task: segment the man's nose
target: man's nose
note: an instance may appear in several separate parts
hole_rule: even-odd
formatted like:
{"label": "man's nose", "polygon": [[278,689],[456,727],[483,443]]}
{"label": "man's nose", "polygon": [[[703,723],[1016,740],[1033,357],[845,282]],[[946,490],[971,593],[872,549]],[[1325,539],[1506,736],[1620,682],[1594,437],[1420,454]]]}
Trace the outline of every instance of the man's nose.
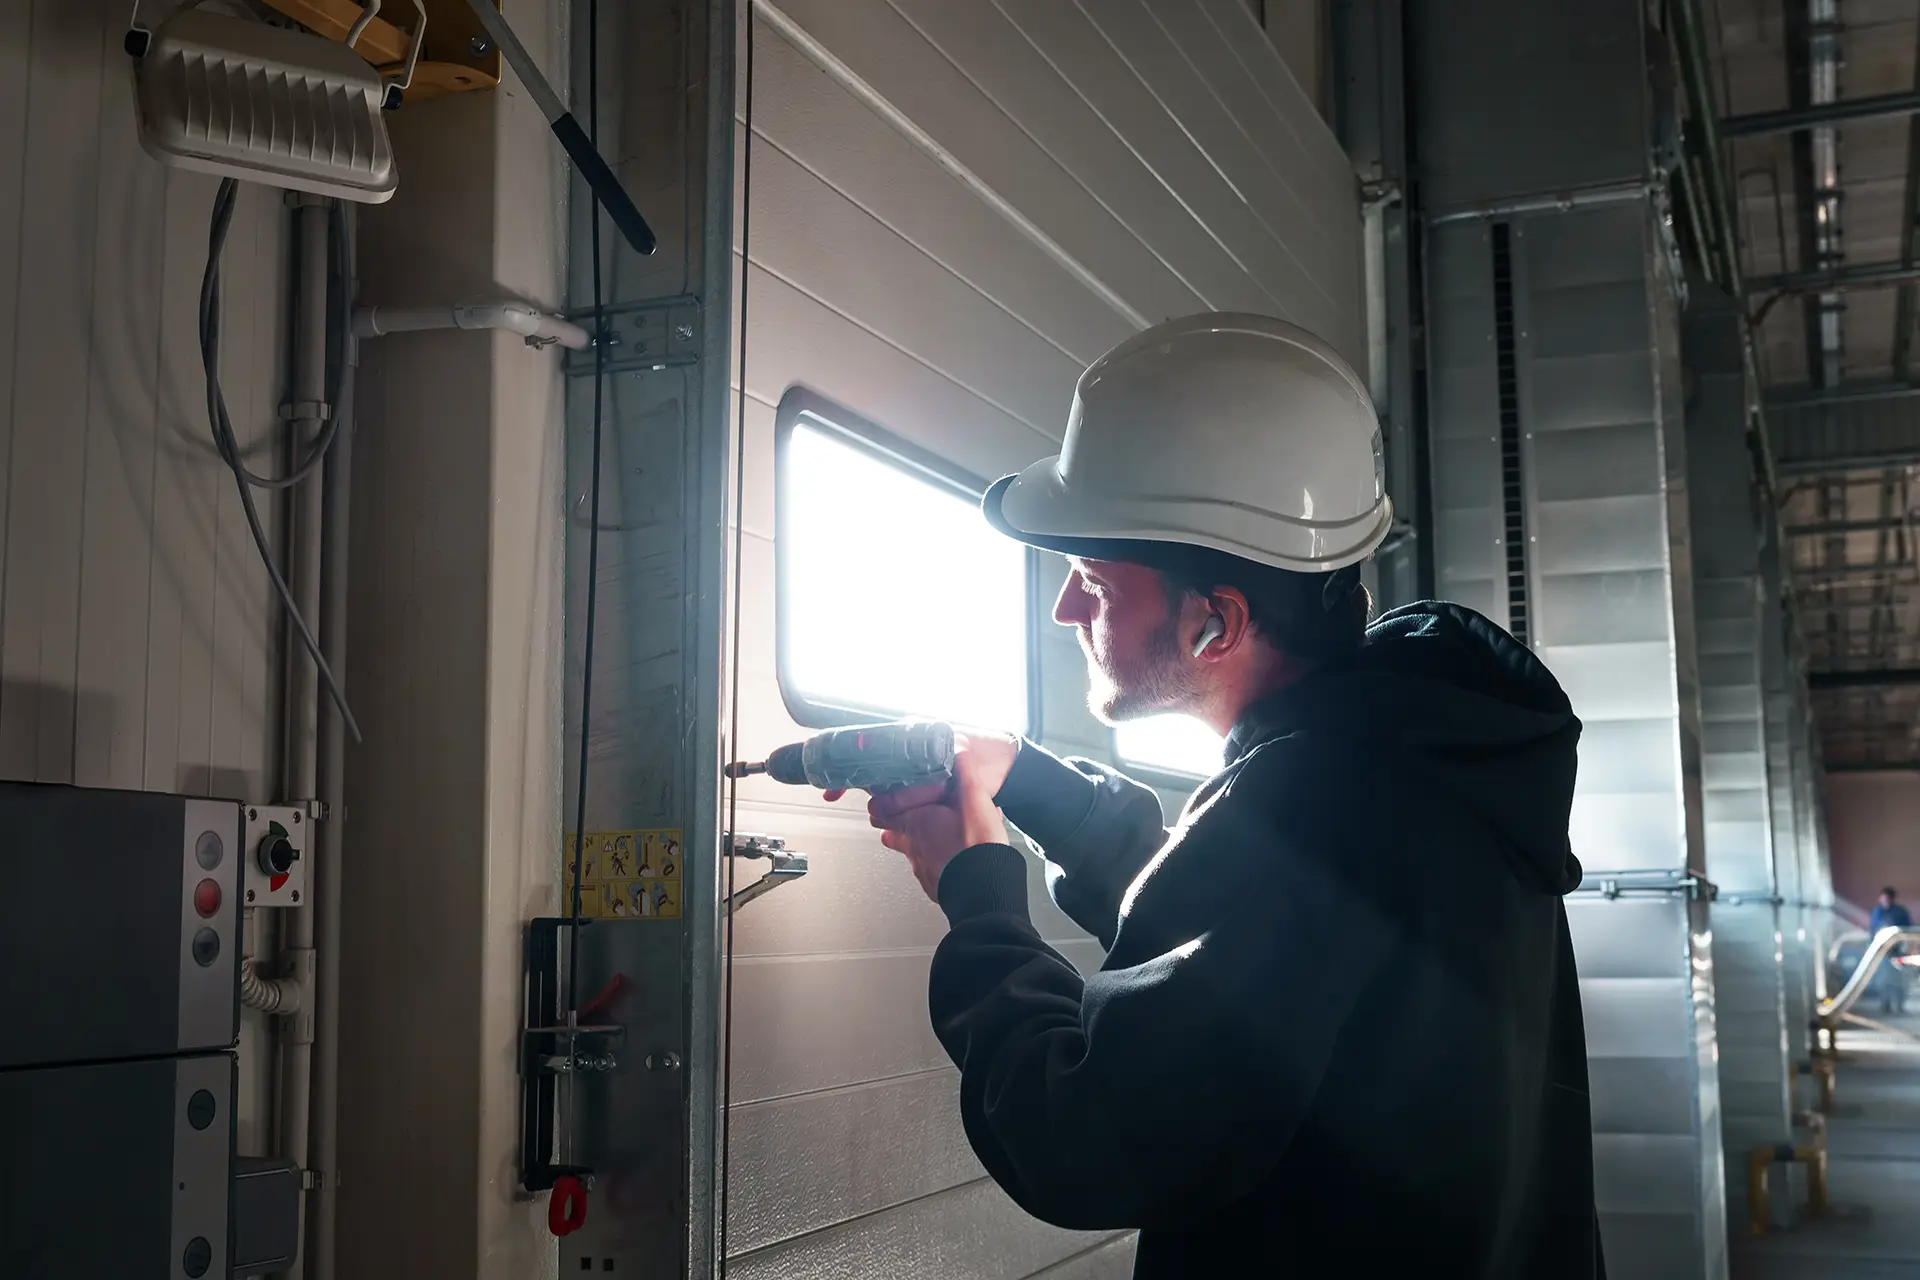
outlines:
{"label": "man's nose", "polygon": [[1089,604],[1091,595],[1084,589],[1084,584],[1078,570],[1069,573],[1054,606],[1053,617],[1057,624],[1068,626],[1085,626],[1090,620]]}

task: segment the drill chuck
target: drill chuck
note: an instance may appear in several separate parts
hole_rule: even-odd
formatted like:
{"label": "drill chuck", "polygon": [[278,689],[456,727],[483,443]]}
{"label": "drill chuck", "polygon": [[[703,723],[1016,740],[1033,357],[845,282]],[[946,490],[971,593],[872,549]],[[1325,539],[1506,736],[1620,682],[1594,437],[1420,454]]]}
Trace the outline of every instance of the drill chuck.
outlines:
{"label": "drill chuck", "polygon": [[771,753],[765,763],[765,771],[773,780],[787,785],[804,786],[810,784],[805,762],[805,752],[806,742],[784,745]]}

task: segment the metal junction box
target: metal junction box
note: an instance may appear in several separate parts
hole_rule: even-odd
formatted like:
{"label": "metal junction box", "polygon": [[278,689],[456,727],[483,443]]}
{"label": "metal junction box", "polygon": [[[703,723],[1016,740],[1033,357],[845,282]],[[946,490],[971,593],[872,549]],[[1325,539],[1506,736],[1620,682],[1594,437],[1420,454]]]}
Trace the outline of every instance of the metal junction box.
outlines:
{"label": "metal junction box", "polygon": [[0,783],[0,872],[8,889],[0,900],[0,1068],[158,1056],[233,1047],[238,1031],[237,978],[240,955],[240,806],[235,803],[167,795]]}
{"label": "metal junction box", "polygon": [[230,1273],[229,1208],[237,1060],[228,1052],[74,1067],[0,1071],[0,1275],[12,1280],[224,1280]]}
{"label": "metal junction box", "polygon": [[244,809],[244,831],[241,848],[244,876],[244,905],[255,907],[297,907],[305,900],[307,889],[307,864],[313,825],[304,806],[248,806]]}
{"label": "metal junction box", "polygon": [[0,1045],[0,1275],[9,1280],[196,1280],[232,1271],[231,1204],[242,878],[241,806],[191,797],[0,782]]}

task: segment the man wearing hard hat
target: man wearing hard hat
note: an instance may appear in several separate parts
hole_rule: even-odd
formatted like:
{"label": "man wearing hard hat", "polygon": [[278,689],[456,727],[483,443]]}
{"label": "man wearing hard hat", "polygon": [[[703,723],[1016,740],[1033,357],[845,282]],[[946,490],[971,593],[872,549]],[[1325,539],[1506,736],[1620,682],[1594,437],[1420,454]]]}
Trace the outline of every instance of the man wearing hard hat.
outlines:
{"label": "man wearing hard hat", "polygon": [[[1582,1014],[1562,897],[1581,880],[1567,837],[1579,723],[1550,672],[1495,624],[1460,606],[1426,603],[1393,611],[1371,625],[1359,568],[1390,530],[1377,423],[1364,385],[1331,347],[1292,325],[1251,315],[1209,314],[1173,321],[1126,340],[1081,376],[1061,453],[992,486],[984,515],[1005,534],[1070,560],[1054,618],[1077,629],[1103,718],[1187,712],[1227,736],[1224,765],[1168,828],[1154,792],[1095,762],[1058,760],[1030,742],[975,733],[962,742],[953,783],[874,799],[870,814],[951,920],[930,972],[932,1023],[960,1071],[964,1127],[986,1170],[1028,1212],[1065,1228],[1139,1230],[1137,1277],[1353,1274],[1574,1279],[1600,1276]],[[1110,949],[1091,977],[1044,943],[1029,917],[1024,859],[1009,843],[1003,813],[1043,851],[1054,900]]]}

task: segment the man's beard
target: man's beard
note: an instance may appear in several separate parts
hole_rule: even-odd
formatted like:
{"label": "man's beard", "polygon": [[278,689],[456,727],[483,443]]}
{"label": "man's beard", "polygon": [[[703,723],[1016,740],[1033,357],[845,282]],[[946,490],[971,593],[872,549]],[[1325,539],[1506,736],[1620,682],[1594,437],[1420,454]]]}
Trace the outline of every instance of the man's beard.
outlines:
{"label": "man's beard", "polygon": [[1122,664],[1111,653],[1099,654],[1089,645],[1085,646],[1090,679],[1089,708],[1097,718],[1108,725],[1152,715],[1184,710],[1193,693],[1190,675],[1183,666],[1176,619],[1170,617],[1150,635],[1137,660]]}

